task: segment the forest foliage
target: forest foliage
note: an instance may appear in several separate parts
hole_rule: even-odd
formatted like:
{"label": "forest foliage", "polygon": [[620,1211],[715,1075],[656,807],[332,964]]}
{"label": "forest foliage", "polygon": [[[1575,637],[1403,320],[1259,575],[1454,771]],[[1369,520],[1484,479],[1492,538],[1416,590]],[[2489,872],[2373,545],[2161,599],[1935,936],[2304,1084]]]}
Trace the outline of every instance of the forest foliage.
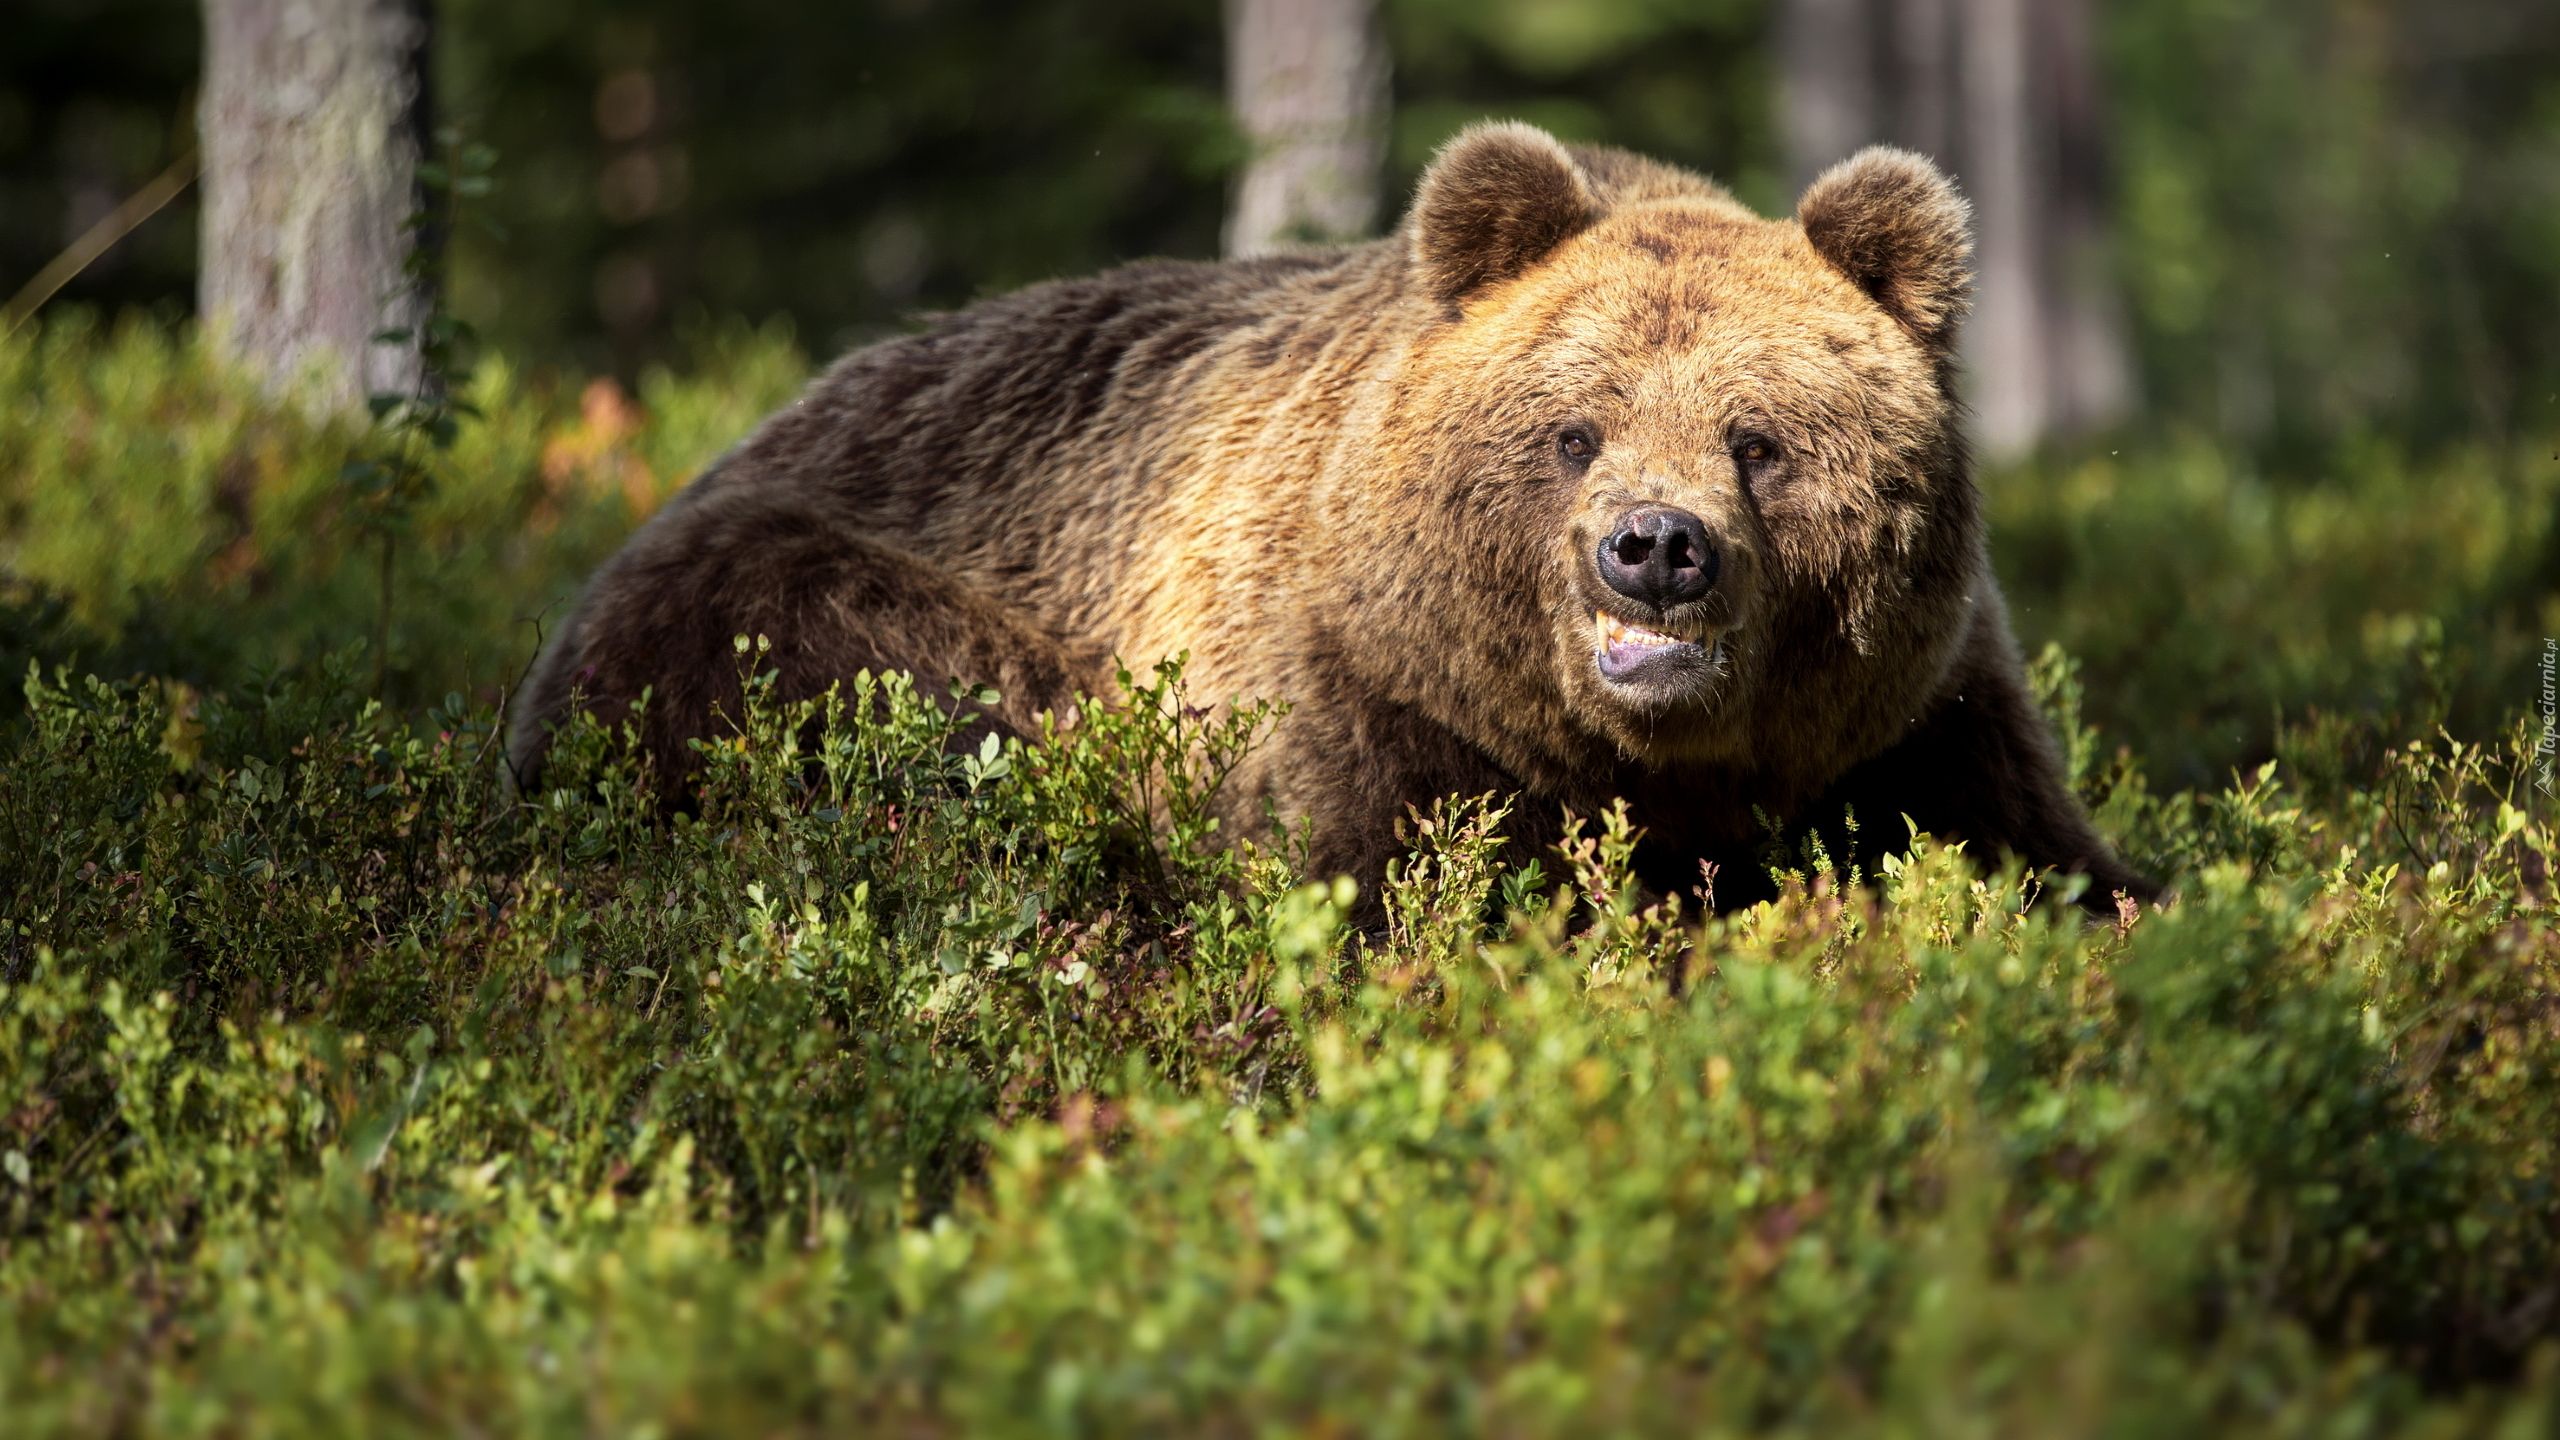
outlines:
{"label": "forest foliage", "polygon": [[[2111,252],[2144,402],[2123,428],[1984,475],[1997,566],[2077,785],[2109,839],[2180,898],[2088,924],[2038,878],[1923,841],[1879,874],[1844,874],[1801,832],[1771,835],[1780,901],[1720,918],[1632,884],[1623,819],[1590,814],[1555,853],[1504,856],[1481,796],[1416,813],[1372,926],[1284,832],[1223,835],[1205,817],[1223,768],[1288,714],[1223,708],[1150,655],[1049,743],[952,746],[934,677],[858,677],[814,710],[771,703],[753,636],[737,652],[754,704],[705,746],[701,791],[671,820],[610,734],[575,730],[535,794],[510,788],[496,746],[515,679],[583,575],[834,352],[986,291],[1150,253],[1208,254],[1239,152],[1220,110],[1215,6],[900,0],[866,8],[450,1],[436,55],[445,110],[501,154],[492,229],[462,234],[450,302],[493,342],[400,528],[386,652],[374,655],[379,542],[346,478],[380,437],[266,401],[209,359],[182,313],[191,217],[173,206],[0,350],[0,1405],[11,1434],[1012,1433],[2547,1434],[2560,1427],[2560,971],[2543,661],[2560,621],[2560,20],[2531,4],[2171,0],[2101,9],[2117,217]],[[1779,213],[1765,6],[1748,0],[1388,0],[1397,75],[1393,193],[1457,124],[1494,112],[1709,169]],[[0,260],[26,271],[60,245],[53,222],[176,158],[194,64],[175,0],[39,0],[0,49]]]}
{"label": "forest foliage", "polygon": [[[2032,878],[1924,842],[1877,876],[1837,874],[1814,840],[1772,837],[1783,899],[1720,919],[1632,884],[1623,819],[1596,814],[1534,864],[1500,855],[1481,798],[1414,815],[1375,929],[1355,930],[1348,882],[1301,872],[1289,834],[1219,835],[1205,817],[1224,765],[1288,715],[1187,694],[1176,666],[1138,672],[1045,744],[954,746],[928,680],[859,676],[818,710],[755,702],[710,744],[691,814],[667,820],[626,751],[590,724],[564,739],[538,793],[511,791],[497,759],[502,705],[546,603],[806,371],[779,335],[706,330],[693,369],[573,388],[484,363],[467,425],[406,536],[387,705],[370,692],[367,536],[339,474],[364,437],[261,406],[168,327],[66,320],[0,343],[0,535],[19,586],[0,609],[25,687],[0,766],[0,1398],[15,1433],[1147,1432],[1614,1433],[2540,1433],[2556,1419],[2560,1013],[2549,890],[2555,835],[2528,691],[2484,692],[2476,615],[2529,625],[2552,507],[2496,450],[2373,455],[2332,493],[2289,490],[2207,449],[1993,477],[1993,506],[2029,634],[2067,634],[2033,668],[2084,797],[2115,844],[2181,892],[2171,908],[2086,924]],[[2242,751],[2213,728],[2254,722],[2248,765],[2196,787],[2176,776]]]}
{"label": "forest foliage", "polygon": [[0,779],[0,859],[12,915],[1,991],[0,1390],[17,1432],[810,1432],[860,1424],[1057,1433],[1347,1426],[1372,1433],[1932,1432],[1959,1415],[2007,1432],[2382,1433],[2421,1421],[2457,1433],[2550,1423],[2560,1024],[2546,909],[2552,828],[2520,810],[2528,745],[2381,744],[2370,787],[2317,794],[2264,773],[2212,795],[2101,804],[2127,842],[2183,885],[2177,906],[2094,927],[1931,845],[1854,891],[1804,856],[1781,902],[1714,922],[1635,889],[1623,822],[1601,815],[1537,870],[1500,864],[1482,801],[1416,816],[1379,936],[1346,930],[1347,886],[1298,874],[1283,834],[1239,850],[1186,820],[1267,715],[1196,719],[1169,667],[1046,745],[949,750],[944,712],[902,679],[859,678],[820,715],[759,703],[710,749],[696,816],[664,824],[604,734],[572,734],[540,794],[510,799],[492,762],[499,717],[456,697],[416,732],[325,661],[297,680],[190,698],[167,687],[32,677],[24,733]]}

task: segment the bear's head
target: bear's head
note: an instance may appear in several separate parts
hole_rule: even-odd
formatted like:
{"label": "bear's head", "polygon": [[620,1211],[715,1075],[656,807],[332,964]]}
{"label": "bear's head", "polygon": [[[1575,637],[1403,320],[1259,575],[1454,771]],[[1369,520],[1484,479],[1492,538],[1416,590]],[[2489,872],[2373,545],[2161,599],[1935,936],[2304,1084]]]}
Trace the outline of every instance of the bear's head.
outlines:
{"label": "bear's head", "polygon": [[1361,648],[1400,697],[1467,735],[1525,780],[1560,788],[1622,766],[1709,765],[1812,788],[1887,746],[1944,678],[1984,586],[1980,524],[1952,386],[1953,344],[1969,286],[1966,206],[1942,175],[1920,156],[1875,148],[1837,166],[1807,190],[1794,221],[1764,221],[1707,180],[1617,152],[1568,148],[1532,127],[1498,123],[1466,131],[1435,159],[1400,235],[1412,321],[1406,355],[1358,481],[1337,490],[1333,523],[1360,546]]}

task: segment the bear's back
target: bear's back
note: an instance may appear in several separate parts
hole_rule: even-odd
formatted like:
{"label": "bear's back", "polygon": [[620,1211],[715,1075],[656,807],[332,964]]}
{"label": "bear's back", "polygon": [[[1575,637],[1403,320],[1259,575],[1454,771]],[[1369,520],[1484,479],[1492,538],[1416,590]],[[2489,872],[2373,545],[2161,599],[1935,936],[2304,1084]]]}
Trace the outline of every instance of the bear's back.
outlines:
{"label": "bear's back", "polygon": [[1288,321],[1301,286],[1360,267],[1367,248],[1224,262],[1142,261],[1094,276],[1044,283],[930,318],[924,332],[876,344],[845,356],[721,464],[721,482],[818,486],[858,513],[865,526],[930,551],[956,543],[997,515],[1032,518],[1067,507],[1086,511],[1098,501],[1088,472],[1072,498],[1058,493],[1066,472],[1126,468],[1137,486],[1153,433],[1181,423],[1198,411],[1193,392],[1211,351]]}

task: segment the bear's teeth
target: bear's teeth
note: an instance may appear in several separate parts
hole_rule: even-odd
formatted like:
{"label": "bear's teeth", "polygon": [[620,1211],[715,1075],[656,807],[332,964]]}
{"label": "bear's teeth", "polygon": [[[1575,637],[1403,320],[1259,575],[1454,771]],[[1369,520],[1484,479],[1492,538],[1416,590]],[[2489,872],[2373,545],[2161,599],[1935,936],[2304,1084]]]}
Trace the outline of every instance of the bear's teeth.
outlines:
{"label": "bear's teeth", "polygon": [[1595,621],[1604,642],[1614,646],[1637,646],[1647,648],[1658,648],[1681,643],[1677,638],[1624,622],[1604,612],[1595,612]]}

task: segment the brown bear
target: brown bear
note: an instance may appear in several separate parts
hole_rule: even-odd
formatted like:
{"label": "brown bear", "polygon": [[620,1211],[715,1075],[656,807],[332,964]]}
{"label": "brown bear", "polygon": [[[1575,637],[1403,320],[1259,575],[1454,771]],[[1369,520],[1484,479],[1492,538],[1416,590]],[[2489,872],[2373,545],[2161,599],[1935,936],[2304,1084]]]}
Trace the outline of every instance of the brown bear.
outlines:
{"label": "brown bear", "polygon": [[737,697],[736,635],[769,635],[784,694],[809,696],[865,667],[993,683],[998,722],[1024,734],[1076,692],[1110,693],[1111,665],[1187,653],[1194,694],[1286,701],[1293,709],[1223,792],[1228,833],[1308,820],[1316,871],[1378,880],[1406,809],[1454,793],[1515,795],[1523,845],[1622,796],[1647,835],[1638,859],[1653,884],[1686,888],[1713,862],[1725,905],[1760,894],[1759,819],[1860,815],[1868,836],[1904,834],[1900,817],[1992,856],[2088,875],[2092,901],[2155,893],[2107,853],[2066,789],[1990,570],[1954,381],[1956,329],[1969,293],[1967,205],[1926,159],[1870,148],[1818,178],[1790,221],[1764,221],[1708,179],[1612,150],[1569,147],[1523,124],[1484,124],[1442,149],[1396,234],[1362,246],[1225,263],[1147,262],[995,298],[844,358],[650,522],[602,572],[536,664],[512,739],[522,776],[573,695],[614,713],[650,686],[644,741],[671,776]]}

